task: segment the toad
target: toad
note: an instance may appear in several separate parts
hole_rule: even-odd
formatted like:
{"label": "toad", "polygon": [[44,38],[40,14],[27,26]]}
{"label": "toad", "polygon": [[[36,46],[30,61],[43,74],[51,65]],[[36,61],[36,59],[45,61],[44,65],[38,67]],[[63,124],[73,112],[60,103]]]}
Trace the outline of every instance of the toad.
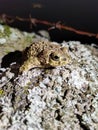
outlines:
{"label": "toad", "polygon": [[45,41],[46,42],[42,41],[37,41],[39,42],[35,42],[33,43],[23,51],[22,64],[20,67],[19,72],[21,73],[26,72],[31,69],[34,68],[38,67],[41,68],[47,68],[51,67],[64,66],[69,63],[70,59],[70,57],[68,53],[68,49],[66,47],[62,47],[62,46],[53,42]]}

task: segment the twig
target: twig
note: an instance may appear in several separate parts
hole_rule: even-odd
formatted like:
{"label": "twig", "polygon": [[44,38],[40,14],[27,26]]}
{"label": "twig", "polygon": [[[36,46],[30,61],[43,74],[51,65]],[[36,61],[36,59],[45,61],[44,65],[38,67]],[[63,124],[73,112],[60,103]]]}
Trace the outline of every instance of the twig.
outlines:
{"label": "twig", "polygon": [[32,18],[30,14],[29,17],[30,18],[23,18],[16,16],[17,17],[10,16],[3,14],[0,16],[0,20],[1,19],[5,22],[3,23],[8,23],[6,24],[11,23],[12,23],[16,20],[24,22],[30,22],[31,25],[29,26],[32,27],[32,25],[35,26],[38,24],[42,24],[48,26],[49,26],[49,30],[54,29],[56,28],[62,30],[60,29],[70,31],[80,35],[82,35],[90,37],[96,37],[94,38],[98,39],[98,32],[97,34],[83,31],[76,29],[75,28],[63,25],[59,22],[55,23],[50,22],[42,20],[36,19],[37,18]]}

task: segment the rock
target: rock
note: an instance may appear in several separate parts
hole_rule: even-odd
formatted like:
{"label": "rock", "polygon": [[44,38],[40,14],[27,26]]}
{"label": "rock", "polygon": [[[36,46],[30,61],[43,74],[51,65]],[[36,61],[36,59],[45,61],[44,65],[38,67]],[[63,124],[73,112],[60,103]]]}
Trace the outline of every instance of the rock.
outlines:
{"label": "rock", "polygon": [[[71,57],[71,63],[63,67],[59,67],[46,69],[35,68],[30,70],[26,73],[21,75],[15,74],[16,71],[13,72],[11,68],[1,68],[0,71],[0,130],[57,130],[84,130],[82,129],[97,130],[98,128],[98,99],[98,59],[97,55],[98,51],[94,46],[86,45],[81,44],[80,42],[71,41],[69,42],[64,42],[60,44],[69,48],[69,54]],[[96,50],[96,53],[93,53],[93,50]],[[29,33],[28,36],[32,36]],[[17,36],[18,38],[18,33]],[[3,55],[4,57],[4,52]]]}

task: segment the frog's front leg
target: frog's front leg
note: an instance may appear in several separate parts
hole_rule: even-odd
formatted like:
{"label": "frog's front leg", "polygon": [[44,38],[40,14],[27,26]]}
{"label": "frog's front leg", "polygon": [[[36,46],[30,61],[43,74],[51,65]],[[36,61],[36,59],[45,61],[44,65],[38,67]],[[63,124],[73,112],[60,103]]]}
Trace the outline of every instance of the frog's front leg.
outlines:
{"label": "frog's front leg", "polygon": [[41,67],[40,63],[37,58],[33,57],[30,58],[25,61],[24,62],[20,68],[19,69],[19,73],[23,73],[26,72],[31,69],[37,67]]}

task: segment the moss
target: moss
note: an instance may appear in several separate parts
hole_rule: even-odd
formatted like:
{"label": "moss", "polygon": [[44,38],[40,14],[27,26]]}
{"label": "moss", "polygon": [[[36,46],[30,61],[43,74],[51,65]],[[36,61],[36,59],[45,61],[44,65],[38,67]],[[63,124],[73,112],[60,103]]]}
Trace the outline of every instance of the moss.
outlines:
{"label": "moss", "polygon": [[4,27],[4,32],[5,36],[8,36],[9,37],[11,33],[10,27],[6,25]]}
{"label": "moss", "polygon": [[28,94],[28,87],[30,86],[24,86],[24,94]]}
{"label": "moss", "polygon": [[4,93],[4,92],[1,88],[0,90],[0,95],[1,97]]}
{"label": "moss", "polygon": [[9,37],[11,33],[10,27],[6,25],[2,26],[4,27],[4,31],[2,31],[4,32],[0,31],[0,38],[8,36],[6,37]]}
{"label": "moss", "polygon": [[26,36],[26,40],[27,42],[31,42],[32,41],[32,37],[28,36]]}

